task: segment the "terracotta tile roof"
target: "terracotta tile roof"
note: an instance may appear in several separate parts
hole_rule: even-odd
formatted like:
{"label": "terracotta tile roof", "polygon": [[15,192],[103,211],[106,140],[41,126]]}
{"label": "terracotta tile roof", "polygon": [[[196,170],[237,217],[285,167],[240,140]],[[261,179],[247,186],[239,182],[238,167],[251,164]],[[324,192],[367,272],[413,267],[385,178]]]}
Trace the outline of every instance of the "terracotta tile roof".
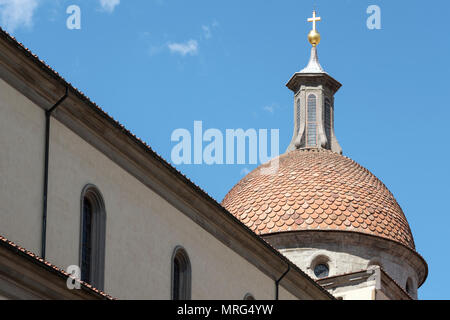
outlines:
{"label": "terracotta tile roof", "polygon": [[281,232],[308,230],[326,230],[355,231],[393,240],[415,250],[414,240],[404,213],[391,193],[382,182],[366,169],[350,159],[331,151],[311,149],[293,151],[279,157],[279,170],[273,175],[261,174],[260,170],[268,164],[259,167],[242,179],[224,198],[222,205],[259,235]]}
{"label": "terracotta tile roof", "polygon": [[[8,249],[13,251],[29,259],[33,262],[47,269],[48,271],[53,272],[66,279],[70,276],[66,271],[55,266],[49,262],[43,259],[32,252],[18,245],[2,236],[0,236],[0,244]],[[79,282],[84,288],[93,293],[101,296],[106,299],[110,300],[114,300],[116,299],[102,291],[97,289],[89,284],[82,281]]]}

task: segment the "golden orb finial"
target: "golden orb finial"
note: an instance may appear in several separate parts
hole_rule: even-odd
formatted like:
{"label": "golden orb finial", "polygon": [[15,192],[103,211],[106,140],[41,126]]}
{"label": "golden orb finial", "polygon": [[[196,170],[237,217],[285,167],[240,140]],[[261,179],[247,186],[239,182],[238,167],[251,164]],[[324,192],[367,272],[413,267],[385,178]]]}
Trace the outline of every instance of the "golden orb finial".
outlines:
{"label": "golden orb finial", "polygon": [[308,35],[308,40],[312,45],[313,47],[317,46],[320,42],[321,41],[321,37],[320,33],[315,30],[311,30]]}
{"label": "golden orb finial", "polygon": [[314,9],[313,13],[313,17],[308,19],[307,21],[313,23],[313,29],[309,32],[308,37],[309,42],[311,43],[313,47],[317,46],[320,43],[321,39],[320,33],[316,30],[316,22],[321,21],[321,19],[320,17],[316,17],[316,12]]}

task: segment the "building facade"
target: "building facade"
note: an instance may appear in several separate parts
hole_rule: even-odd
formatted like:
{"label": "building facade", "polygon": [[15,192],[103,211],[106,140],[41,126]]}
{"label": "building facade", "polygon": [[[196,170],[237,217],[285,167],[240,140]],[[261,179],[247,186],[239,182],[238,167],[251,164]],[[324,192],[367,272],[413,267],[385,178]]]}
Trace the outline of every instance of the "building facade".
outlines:
{"label": "building facade", "polygon": [[[294,131],[292,141],[285,153],[251,172],[228,193],[221,204],[250,228],[265,239],[297,265],[340,299],[383,299],[418,298],[417,289],[424,283],[428,271],[426,262],[416,251],[412,233],[405,215],[392,194],[370,171],[343,155],[334,131],[334,118],[335,110],[334,95],[342,85],[326,72],[319,63],[317,46],[320,42],[320,35],[316,29],[316,22],[321,20],[315,14],[309,21],[313,23],[313,29],[308,36],[311,46],[311,58],[306,68],[294,74],[286,85],[294,94]],[[270,167],[278,168],[274,174],[265,174]]]}
{"label": "building facade", "polygon": [[245,296],[260,299],[334,299],[331,295],[284,256],[251,231],[219,204],[160,157],[148,146],[137,138],[5,32],[1,31],[0,36],[0,227],[1,235],[63,270],[71,266],[81,266],[81,280],[119,299],[231,299],[242,300]]}
{"label": "building facade", "polygon": [[[417,288],[426,280],[427,264],[415,250],[413,237],[405,216],[389,190],[367,170],[344,156],[334,133],[334,95],[342,85],[323,70],[318,61],[317,46],[321,38],[314,27],[309,36],[312,47],[311,59],[307,67],[293,76],[287,85],[294,93],[294,135],[286,153],[275,160],[279,170],[270,174],[260,172],[270,164],[262,165],[235,186],[220,204],[175,169],[151,149],[5,32],[0,32],[0,234],[40,257],[39,261],[66,269],[70,266],[78,267],[80,281],[117,299],[312,299],[316,300],[343,299],[417,299]],[[12,290],[5,298],[30,298],[27,294]],[[56,280],[62,298],[70,298],[72,293],[66,293],[60,280]],[[10,255],[1,255],[0,265],[14,258]],[[6,288],[0,280],[0,295]],[[0,277],[13,276],[5,270]],[[54,295],[43,298],[59,298]]]}

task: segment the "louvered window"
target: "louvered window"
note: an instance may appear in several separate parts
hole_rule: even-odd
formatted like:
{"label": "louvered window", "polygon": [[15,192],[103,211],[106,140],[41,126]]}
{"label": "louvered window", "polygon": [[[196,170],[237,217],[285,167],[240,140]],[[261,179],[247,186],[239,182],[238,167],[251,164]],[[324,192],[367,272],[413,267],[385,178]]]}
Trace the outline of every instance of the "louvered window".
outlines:
{"label": "louvered window", "polygon": [[300,99],[297,99],[297,106],[296,113],[297,129],[297,134],[300,130],[301,120],[301,108]]}
{"label": "louvered window", "polygon": [[328,146],[331,147],[331,103],[329,99],[327,97],[325,100],[324,120],[324,125],[326,137],[328,142]]}
{"label": "louvered window", "polygon": [[308,97],[307,102],[307,118],[308,122],[307,127],[307,146],[310,147],[316,147],[317,145],[317,122],[316,109],[317,99],[315,95],[311,93]]}

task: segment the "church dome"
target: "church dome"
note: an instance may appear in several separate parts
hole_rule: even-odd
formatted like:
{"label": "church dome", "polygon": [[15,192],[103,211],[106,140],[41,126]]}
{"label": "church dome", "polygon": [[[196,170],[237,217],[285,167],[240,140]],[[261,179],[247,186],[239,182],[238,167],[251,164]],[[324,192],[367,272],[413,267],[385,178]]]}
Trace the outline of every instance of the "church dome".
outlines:
{"label": "church dome", "polygon": [[[397,242],[415,251],[415,246],[412,234],[405,215],[392,194],[382,182],[366,169],[347,157],[326,149],[302,149],[289,152],[254,170],[243,179],[225,196],[222,205],[257,234],[262,235],[294,231],[323,230],[364,233]],[[279,167],[272,175],[260,170],[276,164],[279,160]]]}

